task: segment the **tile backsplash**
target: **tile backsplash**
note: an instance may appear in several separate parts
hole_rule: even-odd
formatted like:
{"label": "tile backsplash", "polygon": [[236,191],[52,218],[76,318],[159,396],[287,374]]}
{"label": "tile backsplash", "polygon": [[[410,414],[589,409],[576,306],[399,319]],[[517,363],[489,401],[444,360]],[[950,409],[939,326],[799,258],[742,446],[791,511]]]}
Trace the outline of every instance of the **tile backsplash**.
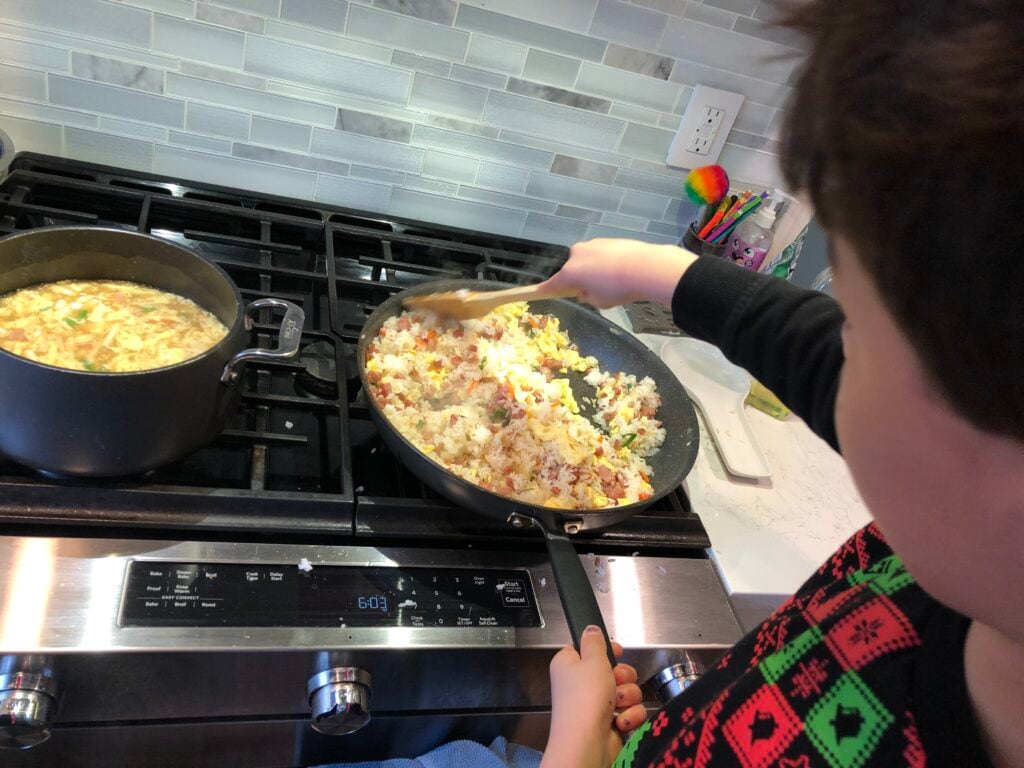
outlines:
{"label": "tile backsplash", "polygon": [[622,236],[675,243],[694,210],[681,198],[685,172],[667,167],[663,159],[694,86],[699,83],[744,93],[746,101],[720,159],[737,185],[778,186],[778,132],[800,54],[799,41],[766,23],[772,16],[765,0],[344,0],[0,0],[0,124],[17,148],[508,235],[566,244],[593,236]]}

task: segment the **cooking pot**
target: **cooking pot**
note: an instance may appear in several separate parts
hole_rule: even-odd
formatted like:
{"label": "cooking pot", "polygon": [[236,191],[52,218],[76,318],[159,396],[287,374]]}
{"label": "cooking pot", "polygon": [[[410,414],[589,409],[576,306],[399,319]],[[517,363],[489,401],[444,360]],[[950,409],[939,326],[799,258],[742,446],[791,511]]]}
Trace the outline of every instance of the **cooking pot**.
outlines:
{"label": "cooking pot", "polygon": [[[151,235],[102,227],[47,227],[0,238],[0,296],[31,285],[69,279],[109,279],[135,282],[187,297],[215,315],[229,329],[226,336],[203,354],[177,364],[139,372],[115,373],[72,370],[43,364],[0,350],[0,451],[21,464],[58,474],[103,477],[135,474],[168,463],[212,441],[237,406],[239,382],[246,361],[292,358],[298,350],[305,315],[298,306],[276,298],[262,298],[243,306],[238,289],[223,270],[186,248]],[[253,316],[264,307],[285,310],[275,350],[245,348]]]}

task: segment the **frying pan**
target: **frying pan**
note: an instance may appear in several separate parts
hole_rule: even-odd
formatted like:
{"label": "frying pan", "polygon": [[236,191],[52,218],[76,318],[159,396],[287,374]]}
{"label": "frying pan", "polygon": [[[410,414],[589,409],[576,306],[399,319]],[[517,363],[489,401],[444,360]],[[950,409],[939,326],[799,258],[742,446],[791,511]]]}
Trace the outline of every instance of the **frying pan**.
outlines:
{"label": "frying pan", "polygon": [[[554,315],[583,355],[596,357],[602,370],[617,371],[654,379],[662,404],[657,414],[668,434],[659,452],[647,460],[652,469],[652,496],[642,502],[593,510],[561,510],[530,504],[490,492],[454,474],[423,454],[391,424],[372,398],[366,370],[366,346],[376,338],[384,321],[403,312],[403,301],[411,296],[463,289],[481,290],[507,288],[506,284],[468,279],[432,281],[396,294],[373,310],[362,330],[357,348],[361,381],[373,419],[390,449],[423,483],[458,504],[485,516],[520,525],[528,518],[543,531],[554,576],[569,628],[577,649],[584,629],[593,623],[608,637],[593,590],[568,534],[616,524],[676,489],[693,466],[699,446],[699,430],[693,406],[679,380],[655,353],[637,339],[592,310],[574,302],[555,299],[530,302],[532,312]],[[594,397],[594,389],[583,381],[583,375],[571,371],[566,374],[583,415],[594,416],[593,406],[584,399]]]}

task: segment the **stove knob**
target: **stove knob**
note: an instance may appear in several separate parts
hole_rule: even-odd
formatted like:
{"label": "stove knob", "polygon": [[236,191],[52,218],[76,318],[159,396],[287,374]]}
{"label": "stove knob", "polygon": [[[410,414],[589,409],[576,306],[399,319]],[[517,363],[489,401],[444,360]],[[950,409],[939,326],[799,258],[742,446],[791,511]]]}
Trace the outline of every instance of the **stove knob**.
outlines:
{"label": "stove knob", "polygon": [[336,667],[318,673],[309,679],[307,686],[307,694],[312,713],[312,728],[325,735],[343,735],[352,733],[360,729],[370,721],[370,690],[371,676],[363,670],[353,667]]}
{"label": "stove knob", "polygon": [[680,694],[697,681],[704,670],[701,664],[688,659],[682,662],[668,666],[654,676],[653,683],[659,697],[663,703],[667,703]]}
{"label": "stove knob", "polygon": [[46,674],[33,672],[0,673],[0,749],[26,749],[46,741],[50,735],[50,726],[58,706],[58,687],[55,679]]}

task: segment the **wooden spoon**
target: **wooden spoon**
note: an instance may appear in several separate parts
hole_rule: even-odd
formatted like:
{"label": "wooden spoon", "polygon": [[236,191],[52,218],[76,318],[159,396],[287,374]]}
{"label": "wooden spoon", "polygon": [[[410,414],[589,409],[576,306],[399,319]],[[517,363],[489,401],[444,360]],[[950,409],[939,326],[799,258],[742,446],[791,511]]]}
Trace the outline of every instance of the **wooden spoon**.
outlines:
{"label": "wooden spoon", "polygon": [[472,291],[465,289],[449,292],[412,296],[404,300],[403,304],[406,308],[432,311],[438,314],[460,320],[465,320],[479,318],[496,308],[507,303],[522,301],[577,297],[580,291],[574,289],[558,291],[542,290],[542,283],[494,291]]}

